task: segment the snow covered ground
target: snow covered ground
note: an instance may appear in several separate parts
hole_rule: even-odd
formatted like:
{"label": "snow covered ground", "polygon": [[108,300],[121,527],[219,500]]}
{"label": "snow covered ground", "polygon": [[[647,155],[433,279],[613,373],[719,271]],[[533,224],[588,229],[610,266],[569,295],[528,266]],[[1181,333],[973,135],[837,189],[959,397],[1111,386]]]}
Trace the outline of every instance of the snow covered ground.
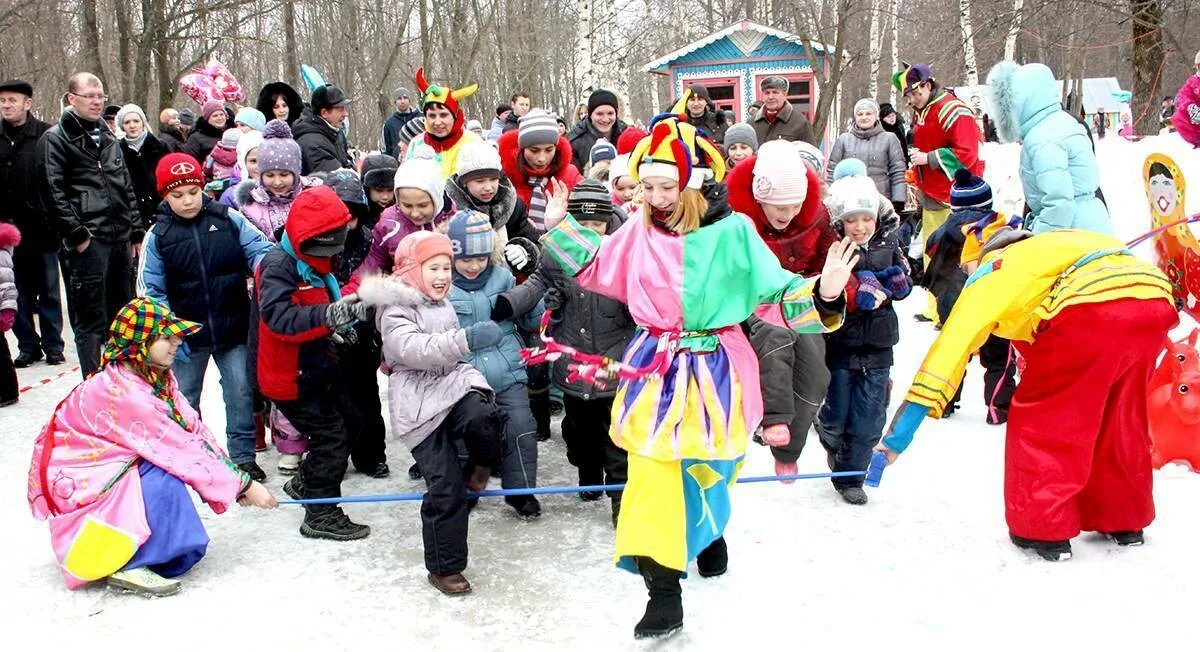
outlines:
{"label": "snow covered ground", "polygon": [[[545,496],[541,520],[523,523],[498,499],[485,500],[472,516],[470,578],[476,590],[469,598],[445,598],[425,583],[417,503],[348,505],[352,517],[373,527],[369,539],[346,543],[307,540],[297,533],[302,513],[294,506],[267,513],[234,507],[221,518],[200,510],[212,539],[208,557],[185,578],[181,595],[151,601],[95,588],[67,591],[55,567],[45,525],[30,518],[24,495],[31,442],[56,403],[76,384],[79,375],[39,364],[19,372],[24,386],[52,379],[25,392],[19,405],[0,411],[0,578],[0,628],[9,644],[37,641],[41,645],[84,643],[101,650],[160,644],[183,650],[271,645],[290,650],[366,648],[448,650],[470,645],[473,650],[714,650],[768,644],[810,649],[827,645],[963,650],[1081,648],[1186,649],[1200,592],[1195,550],[1200,541],[1200,477],[1174,467],[1155,474],[1158,517],[1141,548],[1121,549],[1090,533],[1074,540],[1075,559],[1061,564],[1044,563],[1009,545],[1003,517],[1002,486],[1003,428],[984,425],[981,370],[974,365],[968,377],[963,408],[950,419],[928,423],[864,508],[845,505],[826,481],[739,486],[727,536],[731,551],[730,571],[720,579],[685,581],[685,630],[666,643],[634,644],[630,633],[646,601],[641,580],[611,566],[612,533],[607,502],[583,503],[573,496]],[[1149,228],[1139,171],[1149,148],[1170,149],[1192,174],[1188,211],[1200,211],[1200,155],[1171,145],[1109,141],[1100,143],[1105,189],[1121,235],[1135,235]],[[898,400],[936,332],[910,317],[925,302],[919,291],[899,305],[902,333],[894,375]],[[378,481],[351,472],[342,488],[347,495],[421,490],[403,474],[412,459],[398,443],[388,443],[393,478]],[[542,485],[567,485],[575,481],[557,433],[540,447]],[[202,402],[214,432],[224,429],[215,367]],[[752,446],[744,475],[769,475],[772,465],[767,449]],[[800,463],[801,472],[825,472],[821,447],[812,435]],[[274,471],[275,453],[259,456],[277,494],[283,479]],[[993,152],[997,168],[1002,158],[1015,167],[1015,153]]]}

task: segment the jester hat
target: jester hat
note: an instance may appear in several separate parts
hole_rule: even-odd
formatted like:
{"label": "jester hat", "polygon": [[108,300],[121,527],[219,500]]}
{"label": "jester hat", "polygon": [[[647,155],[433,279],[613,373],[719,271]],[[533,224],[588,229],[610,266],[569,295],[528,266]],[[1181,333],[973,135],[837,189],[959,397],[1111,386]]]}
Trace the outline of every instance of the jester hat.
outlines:
{"label": "jester hat", "polygon": [[459,101],[468,97],[476,92],[477,84],[458,89],[452,89],[435,84],[430,84],[426,79],[423,72],[423,68],[419,68],[416,73],[416,81],[417,87],[422,96],[422,110],[427,105],[433,103],[442,104],[455,115],[461,115]]}
{"label": "jester hat", "polygon": [[[698,190],[709,175],[718,182],[723,179],[726,169],[724,159],[719,150],[704,132],[683,120],[681,114],[669,113],[657,116],[650,122],[650,135],[642,139],[630,154],[630,175],[636,182],[646,176],[664,176],[678,179],[681,185]],[[684,106],[691,90],[688,90],[676,106]]]}
{"label": "jester hat", "polygon": [[136,297],[121,308],[109,329],[109,338],[104,347],[100,363],[102,368],[113,362],[124,360],[139,364],[145,363],[148,345],[155,339],[174,336],[184,337],[198,332],[201,328],[201,324],[180,319],[168,308],[154,299],[146,297]]}

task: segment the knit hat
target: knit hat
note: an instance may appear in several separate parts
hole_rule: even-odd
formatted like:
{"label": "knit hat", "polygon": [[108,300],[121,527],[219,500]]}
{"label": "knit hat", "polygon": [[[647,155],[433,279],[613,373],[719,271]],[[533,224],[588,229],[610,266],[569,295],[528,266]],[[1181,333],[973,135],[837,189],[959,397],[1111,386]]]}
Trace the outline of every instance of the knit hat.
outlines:
{"label": "knit hat", "polygon": [[364,188],[394,188],[395,175],[399,165],[395,158],[386,154],[373,154],[364,158],[360,166],[360,179]]}
{"label": "knit hat", "polygon": [[954,181],[950,191],[950,206],[955,209],[972,208],[991,210],[993,203],[993,196],[991,187],[981,178],[972,174],[968,168],[961,168],[954,174]]}
{"label": "knit hat", "polygon": [[592,166],[599,162],[607,160],[611,160],[616,157],[616,149],[608,140],[601,138],[596,141],[590,151],[589,158],[589,162]]}
{"label": "knit hat", "polygon": [[407,88],[403,87],[396,87],[392,92],[392,99],[393,103],[402,97],[411,98],[411,92]]}
{"label": "knit hat", "polygon": [[215,100],[208,100],[202,105],[200,117],[207,122],[209,117],[214,113],[225,110],[222,102]]}
{"label": "knit hat", "polygon": [[[996,235],[1004,231],[1019,230],[1022,225],[1022,219],[1018,216],[1009,218],[997,213],[991,213],[988,218],[971,224],[965,224],[960,228],[965,238],[960,256],[960,265],[978,261],[984,253],[987,246],[996,244],[1001,241],[993,241]],[[999,248],[994,246],[989,251]]]}
{"label": "knit hat", "polygon": [[823,179],[825,176],[825,164],[826,160],[824,154],[815,146],[803,140],[792,141],[793,147],[798,151],[806,165],[816,173],[818,177]]}
{"label": "knit hat", "polygon": [[726,150],[734,144],[743,144],[749,146],[753,151],[758,152],[758,143],[756,133],[751,125],[747,123],[738,123],[729,127],[724,136],[723,144]]}
{"label": "knit hat", "polygon": [[429,231],[417,231],[406,236],[398,243],[394,256],[393,274],[398,276],[410,286],[428,295],[430,289],[425,285],[421,267],[424,263],[437,256],[442,255],[453,258],[453,247],[449,238],[443,234]]}
{"label": "knit hat", "polygon": [[247,167],[246,160],[250,152],[260,147],[263,141],[262,133],[258,131],[252,131],[242,135],[236,146],[237,163],[242,173],[242,178],[248,178]]}
{"label": "knit hat", "polygon": [[418,89],[422,94],[422,100],[421,105],[423,110],[428,104],[442,104],[453,114],[458,115],[460,111],[459,101],[475,93],[478,86],[474,84],[458,89],[452,89],[435,84],[430,84],[424,77],[423,68],[419,68],[416,73],[416,80]]}
{"label": "knit hat", "polygon": [[228,129],[223,132],[221,140],[219,142],[221,146],[227,149],[236,150],[236,147],[244,133],[239,129]]}
{"label": "knit hat", "polygon": [[641,140],[650,134],[649,132],[635,125],[629,125],[618,137],[616,147],[618,155],[626,155],[630,154]]}
{"label": "knit hat", "polygon": [[434,215],[440,214],[444,210],[445,192],[445,181],[443,177],[440,164],[430,159],[410,159],[401,164],[397,169],[394,179],[394,189],[398,191],[402,189],[416,189],[424,191],[431,197],[434,207]]}
{"label": "knit hat", "polygon": [[611,91],[603,89],[599,89],[592,92],[587,101],[587,112],[589,117],[598,108],[602,106],[612,106],[615,112],[619,107],[619,102],[617,96]]}
{"label": "knit hat", "polygon": [[25,95],[31,99],[33,96],[33,86],[28,82],[18,79],[13,79],[0,83],[0,92],[13,92]]}
{"label": "knit hat", "polygon": [[301,151],[299,146],[293,138],[291,130],[287,123],[277,119],[273,119],[266,124],[262,133],[263,140],[259,148],[258,160],[260,173],[271,171],[288,171],[293,173],[298,184],[301,171]]}
{"label": "knit hat", "polygon": [[499,178],[503,176],[501,160],[498,152],[494,146],[482,141],[472,141],[463,145],[460,150],[457,161],[457,174],[459,183],[464,183],[475,178],[492,177]]}
{"label": "knit hat", "polygon": [[179,118],[181,126],[192,127],[195,123],[195,114],[189,107],[179,111]]}
{"label": "knit hat", "polygon": [[803,168],[804,163],[798,151],[786,141],[774,140],[764,144],[758,152],[753,171],[753,184],[752,189],[755,200],[762,204],[781,206],[803,204],[807,196],[808,186],[807,174],[799,173]]}
{"label": "knit hat", "polygon": [[477,120],[473,119],[468,121],[467,122],[465,128],[468,131],[472,131],[478,134],[482,134],[482,124]]}
{"label": "knit hat", "polygon": [[718,182],[723,179],[725,172],[724,158],[714,144],[689,123],[679,121],[678,116],[664,113],[651,122],[651,135],[641,140],[631,154],[631,175],[636,182],[645,177],[658,176],[673,179],[688,188],[699,189],[708,177]]}
{"label": "knit hat", "polygon": [[247,126],[256,131],[260,131],[265,127],[266,119],[262,112],[252,107],[243,107],[235,114],[234,123],[236,125],[242,124]]}
{"label": "knit hat", "polygon": [[929,66],[925,64],[918,64],[912,65],[904,64],[905,68],[893,74],[892,82],[894,87],[905,95],[910,94],[921,83],[935,81]]}
{"label": "knit hat", "polygon": [[788,80],[781,76],[774,75],[764,78],[760,83],[760,90],[775,89],[787,92],[790,84]]}
{"label": "knit hat", "polygon": [[131,114],[135,114],[140,117],[144,125],[144,129],[148,130],[149,126],[146,115],[138,105],[130,103],[125,105],[117,112],[115,122],[118,127],[122,127],[125,118]]}
{"label": "knit hat", "polygon": [[398,138],[398,142],[409,143],[418,139],[419,136],[425,132],[425,126],[424,117],[422,116],[410,120],[401,127]]}
{"label": "knit hat", "polygon": [[687,89],[690,90],[692,95],[703,99],[707,102],[711,102],[710,94],[706,87],[699,83],[693,83],[688,85]]}
{"label": "knit hat", "polygon": [[579,182],[570,192],[567,203],[567,212],[577,220],[592,220],[608,222],[613,212],[612,198],[609,192],[601,182],[591,179],[586,179]]}
{"label": "knit hat", "polygon": [[170,153],[163,157],[156,166],[155,176],[159,195],[164,197],[172,190],[185,185],[195,185],[201,187],[205,186],[205,181],[201,166],[192,156],[182,153]]}
{"label": "knit hat", "polygon": [[322,181],[323,185],[327,186],[335,192],[339,199],[350,209],[352,205],[366,206],[367,200],[364,187],[358,176],[351,170],[342,168],[327,172],[318,172],[310,175]]}
{"label": "knit hat", "polygon": [[518,146],[523,149],[529,147],[544,145],[556,145],[559,138],[557,124],[552,114],[540,109],[534,109],[519,119]]}
{"label": "knit hat", "polygon": [[880,196],[872,180],[867,177],[852,176],[839,179],[830,185],[828,195],[825,201],[830,215],[831,222],[836,226],[852,215],[861,214],[868,214],[873,217],[878,217]]}
{"label": "knit hat", "polygon": [[870,98],[863,98],[856,102],[853,109],[855,115],[863,110],[867,110],[877,116],[880,114],[880,106],[876,101]]}
{"label": "knit hat", "polygon": [[836,181],[846,177],[864,177],[868,176],[867,167],[862,161],[856,158],[847,158],[839,162],[835,167],[833,173],[833,180]]}
{"label": "knit hat", "polygon": [[450,239],[455,258],[470,258],[489,257],[493,254],[494,240],[494,234],[488,215],[472,210],[460,210],[449,220],[447,235]]}
{"label": "knit hat", "polygon": [[610,164],[609,173],[609,180],[610,184],[615,184],[620,177],[629,176],[630,172],[629,159],[629,154],[616,156]]}
{"label": "knit hat", "polygon": [[196,333],[202,328],[201,324],[180,319],[161,303],[149,297],[136,297],[122,307],[109,328],[109,339],[105,342],[100,362],[101,369],[116,361],[127,361],[140,365],[146,361],[147,345],[154,339],[176,336],[183,337]]}

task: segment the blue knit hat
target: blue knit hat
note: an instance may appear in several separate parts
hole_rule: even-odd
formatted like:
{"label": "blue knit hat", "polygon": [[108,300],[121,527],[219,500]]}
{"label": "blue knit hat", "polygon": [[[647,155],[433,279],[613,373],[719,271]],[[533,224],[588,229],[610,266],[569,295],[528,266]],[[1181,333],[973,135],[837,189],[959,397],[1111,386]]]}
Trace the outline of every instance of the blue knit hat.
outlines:
{"label": "blue knit hat", "polygon": [[594,165],[602,161],[614,159],[617,156],[616,149],[608,140],[602,138],[597,140],[590,150],[589,159],[591,165]]}
{"label": "blue knit hat", "polygon": [[488,216],[480,212],[469,210],[461,210],[455,214],[449,222],[447,235],[450,239],[455,258],[468,258],[489,257],[493,254],[494,234]]}
{"label": "blue knit hat", "polygon": [[950,191],[950,203],[952,208],[957,209],[969,208],[991,210],[993,205],[993,196],[991,187],[981,178],[974,175],[966,168],[961,168],[954,174],[954,182]]}
{"label": "blue knit hat", "polygon": [[866,164],[856,158],[847,158],[839,162],[834,168],[833,179],[835,181],[845,177],[863,177],[868,176]]}

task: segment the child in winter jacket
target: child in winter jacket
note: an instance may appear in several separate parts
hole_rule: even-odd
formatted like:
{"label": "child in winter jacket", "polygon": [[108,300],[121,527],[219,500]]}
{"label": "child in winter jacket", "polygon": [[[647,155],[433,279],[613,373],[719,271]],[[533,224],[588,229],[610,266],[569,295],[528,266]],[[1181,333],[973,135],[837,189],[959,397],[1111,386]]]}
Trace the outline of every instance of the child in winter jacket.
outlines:
{"label": "child in winter jacket", "polygon": [[254,188],[253,184],[259,179],[258,150],[263,141],[262,133],[258,131],[253,131],[243,134],[237,143],[237,164],[235,168],[236,181],[221,194],[220,202],[234,209],[241,209],[238,203],[239,189],[245,184],[247,193]]}
{"label": "child in winter jacket", "polygon": [[[485,377],[464,359],[470,353],[498,345],[503,337],[498,324],[483,320],[464,330],[448,298],[452,285],[452,243],[442,234],[416,231],[398,243],[392,275],[386,277],[372,276],[364,280],[360,293],[364,301],[376,306],[376,322],[383,342],[383,368],[388,377],[388,400],[392,431],[410,450],[428,487],[421,508],[425,563],[431,585],[449,595],[467,594],[472,588],[462,573],[467,565],[468,504],[466,492],[485,489],[492,468],[500,465],[503,452],[504,420]],[[460,466],[459,447],[464,444],[470,458],[466,467]]]}
{"label": "child in winter jacket", "polygon": [[482,142],[472,142],[464,145],[459,155],[457,172],[447,182],[446,193],[460,209],[469,209],[488,216],[498,242],[514,274],[527,276],[537,268],[538,248],[536,243],[539,233],[530,225],[525,204],[520,201],[510,181],[503,172],[500,157],[494,145]]}
{"label": "child in winter jacket", "polygon": [[20,240],[20,234],[17,228],[12,224],[0,222],[0,407],[6,407],[15,404],[19,398],[18,380],[5,333],[12,329],[17,313],[17,302],[18,294],[15,282],[13,259],[13,253]]}
{"label": "child in winter jacket", "polygon": [[[280,244],[271,250],[257,268],[248,366],[256,388],[278,408],[290,423],[308,439],[308,451],[296,475],[283,488],[293,498],[330,498],[339,496],[352,444],[351,426],[356,423],[353,402],[341,377],[339,343],[354,343],[356,322],[367,319],[367,306],[352,297],[342,298],[333,270],[334,259],[342,252],[351,215],[333,190],[322,185],[301,193],[292,205]],[[370,533],[369,527],[352,522],[336,504],[308,505],[300,533],[307,537],[339,540],[362,539]]]}
{"label": "child in winter jacket", "polygon": [[386,154],[373,154],[364,158],[360,166],[359,174],[362,185],[366,193],[367,205],[371,229],[380,219],[383,211],[395,204],[395,189],[394,184],[395,176],[399,163],[395,158]]}
{"label": "child in winter jacket", "polygon": [[629,165],[629,154],[622,154],[613,159],[607,185],[611,194],[611,202],[613,206],[620,209],[628,216],[632,216],[640,203],[640,185],[635,182],[630,174]]}
{"label": "child in winter jacket", "polygon": [[239,129],[227,129],[221,139],[216,143],[204,162],[203,174],[209,183],[204,189],[217,199],[230,184],[237,161],[237,144],[244,133]]}
{"label": "child in winter jacket", "polygon": [[138,296],[118,312],[103,351],[99,370],[78,386],[59,405],[35,442],[28,478],[28,502],[35,518],[49,522],[52,546],[64,579],[71,590],[102,579],[111,587],[156,597],[178,593],[181,583],[174,578],[185,573],[204,557],[209,540],[187,488],[194,490],[215,513],[221,514],[234,502],[268,509],[278,505],[271,493],[230,461],[197,413],[177,388],[171,367],[184,337],[199,331],[202,325],[180,319],[153,299]]}
{"label": "child in winter jacket", "polygon": [[[878,221],[879,194],[872,179],[864,176],[845,178],[832,184],[827,201],[834,228],[858,245],[859,256],[847,294],[848,311],[841,329],[827,335],[826,361],[831,375],[829,391],[818,416],[818,433],[828,455],[831,471],[866,471],[872,451],[882,435],[887,408],[889,375],[893,360],[892,349],[899,339],[899,324],[891,302],[907,297],[912,288],[903,254],[899,248],[896,233],[898,222],[894,214],[884,222]],[[833,478],[833,485],[847,503],[861,505],[867,502],[862,476]]]}
{"label": "child in winter jacket", "polygon": [[272,245],[238,213],[202,193],[204,182],[199,163],[187,154],[172,153],[160,160],[156,170],[157,187],[164,201],[159,205],[155,223],[144,239],[138,279],[138,292],[168,306],[181,318],[203,324],[200,331],[187,337],[187,355],[178,357],[173,367],[180,391],[194,408],[199,409],[206,371],[212,357],[220,371],[225,408],[228,456],[255,481],[265,480],[266,475],[256,463],[254,440],[255,433],[253,392],[246,376],[247,352],[246,343],[250,325],[250,302],[245,283]]}
{"label": "child in winter jacket", "polygon": [[556,180],[564,184],[569,192],[582,178],[579,172],[572,163],[572,148],[567,139],[559,135],[553,115],[540,110],[534,110],[521,117],[518,130],[503,134],[498,142],[503,169],[528,212],[528,218],[534,230],[540,234],[546,231],[545,212],[549,195],[553,187],[551,181]]}
{"label": "child in winter jacket", "polygon": [[257,159],[259,174],[257,182],[238,184],[235,199],[242,213],[274,244],[279,241],[292,204],[302,189],[318,185],[319,181],[301,175],[301,152],[286,123],[280,120],[271,120],[264,129],[262,143],[258,146]]}
{"label": "child in winter jacket", "polygon": [[[945,323],[966,283],[968,275],[964,268],[968,263],[974,263],[986,239],[1001,225],[1020,228],[1021,218],[1008,219],[993,211],[992,189],[982,178],[972,175],[969,170],[960,169],[951,188],[950,201],[952,210],[946,222],[926,238],[926,251],[931,262],[921,282],[935,297],[939,318]],[[1015,388],[1016,356],[1009,341],[992,334],[979,350],[979,359],[984,368],[984,401],[987,408],[987,423],[995,425],[1005,423]],[[949,416],[955,411],[961,398],[961,382],[958,391],[943,411],[943,416]]]}
{"label": "child in winter jacket", "polygon": [[[461,327],[468,328],[478,323],[495,321],[502,333],[500,341],[493,346],[473,348],[467,359],[484,375],[495,394],[496,403],[506,415],[505,455],[501,471],[502,486],[506,489],[535,488],[537,473],[537,425],[530,407],[526,371],[519,354],[522,344],[517,332],[518,324],[525,332],[536,331],[544,308],[540,302],[520,314],[498,314],[496,307],[499,297],[516,285],[515,278],[505,266],[495,264],[498,256],[490,223],[486,215],[471,211],[460,211],[449,223],[448,235],[455,253],[450,298]],[[540,503],[534,495],[504,498],[523,519],[540,517]]]}
{"label": "child in winter jacket", "polygon": [[751,125],[747,123],[739,123],[729,127],[724,136],[724,147],[726,151],[728,164],[731,168],[756,154],[759,146],[756,133]]}
{"label": "child in winter jacket", "polygon": [[[605,355],[611,359],[621,359],[634,333],[635,323],[624,303],[584,289],[550,256],[543,256],[539,269],[521,285],[507,291],[497,299],[493,318],[502,320],[513,314],[537,313],[537,304],[545,298],[545,308],[553,311],[553,334],[556,340],[586,353]],[[562,432],[569,462],[577,468],[579,485],[622,484],[627,480],[627,453],[613,442],[609,435],[616,382],[610,379],[597,386],[584,381],[570,379],[570,360],[562,358],[554,362],[552,373],[554,385],[563,389],[564,411]],[[582,181],[571,193],[567,203],[568,213],[576,217],[581,226],[601,235],[612,234],[624,223],[620,213],[616,212],[604,187],[593,180]],[[614,528],[620,511],[621,491],[610,491]],[[602,492],[586,491],[580,493],[584,502],[602,498]]]}
{"label": "child in winter jacket", "polygon": [[[829,249],[837,240],[822,200],[823,185],[816,171],[806,166],[800,153],[789,143],[779,141],[766,143],[756,155],[744,160],[730,172],[727,183],[731,208],[751,217],[759,235],[785,270],[806,276],[819,274]],[[819,334],[799,334],[786,327],[778,310],[763,309],[748,320],[745,327],[759,360],[764,409],[762,443],[770,444],[777,475],[794,475],[811,426],[829,385],[829,373],[825,364],[825,339]],[[805,170],[804,176],[796,175],[795,170]]]}

